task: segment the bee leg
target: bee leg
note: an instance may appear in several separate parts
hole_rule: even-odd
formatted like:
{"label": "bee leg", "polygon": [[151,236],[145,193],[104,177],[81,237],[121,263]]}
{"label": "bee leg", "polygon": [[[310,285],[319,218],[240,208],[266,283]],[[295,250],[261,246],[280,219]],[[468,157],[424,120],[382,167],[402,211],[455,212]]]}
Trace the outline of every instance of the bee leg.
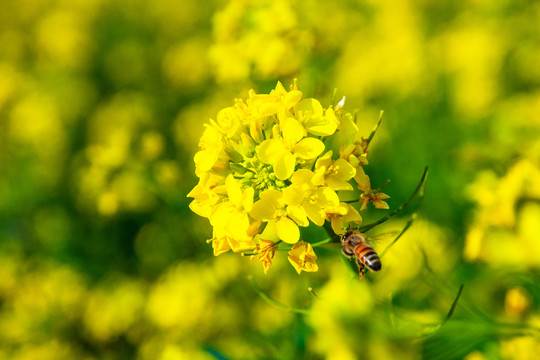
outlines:
{"label": "bee leg", "polygon": [[354,257],[354,253],[351,249],[343,247],[342,249],[342,253],[350,259],[353,255]]}
{"label": "bee leg", "polygon": [[364,279],[365,277],[365,267],[361,262],[357,260],[357,264],[359,272],[359,277],[360,279]]}

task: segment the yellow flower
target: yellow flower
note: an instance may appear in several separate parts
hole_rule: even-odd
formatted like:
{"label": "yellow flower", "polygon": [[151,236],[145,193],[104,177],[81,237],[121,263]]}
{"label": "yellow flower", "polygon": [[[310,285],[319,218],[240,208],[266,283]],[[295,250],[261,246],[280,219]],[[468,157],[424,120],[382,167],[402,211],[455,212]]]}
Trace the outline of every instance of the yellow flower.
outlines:
{"label": "yellow flower", "polygon": [[250,214],[254,219],[267,222],[271,221],[275,222],[276,233],[280,239],[288,243],[296,243],[300,237],[300,233],[298,225],[305,226],[309,224],[306,217],[293,201],[286,201],[283,192],[273,189],[268,189],[260,193],[260,200],[254,203]]}
{"label": "yellow flower", "polygon": [[248,235],[248,230],[251,224],[247,213],[252,210],[254,189],[252,188],[241,189],[239,184],[232,175],[226,177],[225,185],[229,201],[222,202],[216,205],[210,217],[210,222],[214,229],[214,239],[221,243],[218,247],[221,254],[226,247],[222,242],[227,241],[231,249],[235,252],[251,249],[255,246],[252,236]]}
{"label": "yellow flower", "polygon": [[325,176],[325,180],[328,186],[333,190],[353,190],[352,185],[348,181],[352,179],[356,174],[356,170],[349,162],[342,158],[340,158],[334,161],[331,159],[333,152],[329,151],[316,161],[315,169],[324,168]]}
{"label": "yellow flower", "polygon": [[196,167],[196,174],[199,175],[212,169],[218,160],[218,159],[223,153],[224,143],[223,145],[222,134],[218,130],[211,126],[207,126],[200,140],[199,145],[202,149],[202,150],[196,153],[194,158]]}
{"label": "yellow flower", "polygon": [[356,208],[341,200],[338,193],[355,190],[354,180],[363,192],[362,198],[364,202],[361,211],[370,200],[377,207],[387,206],[383,200],[386,195],[374,192],[361,166],[366,163],[367,143],[358,134],[358,128],[351,114],[343,111],[343,100],[335,107],[323,108],[317,99],[305,98],[295,83],[288,92],[279,81],[269,94],[258,94],[251,89],[246,100],[236,99],[234,105],[218,111],[216,120],[209,121],[199,143],[201,150],[195,154],[196,175],[200,178],[199,182],[187,196],[194,198],[189,207],[196,213],[208,218],[213,229],[212,244],[215,256],[230,250],[258,255],[266,274],[281,243],[295,244],[289,258],[297,270],[316,271],[315,254],[311,245],[301,240],[300,227],[315,226],[330,226],[336,234],[340,234],[345,226],[351,223],[361,224],[362,218]]}
{"label": "yellow flower", "polygon": [[315,261],[316,261],[317,257],[315,253],[311,244],[303,241],[301,241],[296,244],[293,247],[289,252],[288,260],[299,274],[303,271],[310,272],[314,272],[318,271],[318,266]]}
{"label": "yellow flower", "polygon": [[266,275],[272,263],[276,250],[275,244],[272,240],[267,240],[260,238],[258,248],[259,254],[258,260],[263,264],[264,272]]}
{"label": "yellow flower", "polygon": [[220,195],[213,189],[224,182],[223,177],[208,172],[201,174],[199,182],[187,195],[189,197],[193,197],[194,199],[189,206],[192,211],[201,216],[209,218],[213,208],[221,199]]}
{"label": "yellow flower", "polygon": [[295,194],[296,199],[302,198],[301,205],[307,216],[312,222],[318,226],[323,226],[327,217],[327,213],[334,212],[337,207],[339,207],[340,201],[336,192],[330,188],[324,185],[324,179],[323,174],[325,169],[322,167],[315,173],[307,169],[303,169],[297,170],[291,179],[292,183],[290,192]]}
{"label": "yellow flower", "polygon": [[344,229],[348,224],[353,223],[360,225],[362,222],[362,218],[358,211],[353,207],[349,204],[342,202],[339,207],[335,208],[335,212],[327,212],[328,217],[331,223],[331,227],[335,234],[340,235],[344,233]]}
{"label": "yellow flower", "polygon": [[388,209],[389,205],[383,200],[389,198],[389,196],[383,193],[377,193],[376,190],[371,189],[371,185],[369,177],[365,173],[363,169],[360,166],[357,170],[357,174],[356,178],[358,183],[358,188],[364,192],[360,195],[360,199],[362,202],[360,209],[360,211],[364,210],[369,202],[372,202],[374,206],[378,209]]}
{"label": "yellow flower", "polygon": [[272,164],[277,178],[281,180],[286,180],[293,174],[297,160],[310,160],[314,159],[324,151],[325,147],[323,142],[317,138],[309,137],[305,137],[305,129],[296,119],[288,117],[280,121],[280,126],[282,137],[278,136],[277,138],[264,140],[257,148],[256,151],[259,158],[263,163]]}

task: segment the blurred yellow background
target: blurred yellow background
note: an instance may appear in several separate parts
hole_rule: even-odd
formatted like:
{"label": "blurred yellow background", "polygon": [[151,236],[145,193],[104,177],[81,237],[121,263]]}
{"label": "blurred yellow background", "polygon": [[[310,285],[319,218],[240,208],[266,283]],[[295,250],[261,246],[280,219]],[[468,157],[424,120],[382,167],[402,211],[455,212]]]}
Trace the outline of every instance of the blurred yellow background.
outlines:
{"label": "blurred yellow background", "polygon": [[[0,18],[0,359],[391,359],[535,359],[539,351],[540,196],[540,3],[533,1],[372,1],[274,0],[200,1],[23,0],[3,3]],[[328,107],[335,89],[349,111],[356,111],[367,137],[381,109],[386,113],[374,142],[367,171],[375,185],[391,180],[387,188],[391,211],[407,200],[427,164],[431,169],[418,221],[383,258],[384,270],[361,282],[353,279],[334,247],[319,251],[319,272],[299,275],[279,255],[266,277],[258,263],[231,253],[212,257],[210,223],[189,211],[187,194],[196,183],[193,160],[206,121],[252,88],[265,94],[280,80],[287,87],[294,77],[307,97],[315,97]],[[306,314],[285,310],[265,302],[248,283],[249,274],[265,294]],[[377,230],[395,231],[403,226],[410,212]],[[462,282],[465,288],[450,320],[442,325]],[[383,213],[375,211],[365,219],[377,219]]]}

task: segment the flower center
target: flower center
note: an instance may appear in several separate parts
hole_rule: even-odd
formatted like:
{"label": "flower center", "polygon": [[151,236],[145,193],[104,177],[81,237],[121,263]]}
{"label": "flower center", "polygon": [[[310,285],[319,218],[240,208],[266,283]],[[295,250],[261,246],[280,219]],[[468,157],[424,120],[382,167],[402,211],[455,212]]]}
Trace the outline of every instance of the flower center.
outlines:
{"label": "flower center", "polygon": [[252,187],[260,192],[271,188],[279,190],[287,186],[284,181],[278,179],[274,173],[272,165],[263,163],[259,161],[252,161],[251,163],[247,162],[239,164],[244,169],[244,173],[240,176],[244,177],[240,181],[243,187]]}
{"label": "flower center", "polygon": [[273,167],[268,164],[259,163],[255,173],[252,179],[252,183],[255,188],[261,191],[272,188],[276,189],[280,189],[285,187],[285,183],[277,178],[273,171]]}

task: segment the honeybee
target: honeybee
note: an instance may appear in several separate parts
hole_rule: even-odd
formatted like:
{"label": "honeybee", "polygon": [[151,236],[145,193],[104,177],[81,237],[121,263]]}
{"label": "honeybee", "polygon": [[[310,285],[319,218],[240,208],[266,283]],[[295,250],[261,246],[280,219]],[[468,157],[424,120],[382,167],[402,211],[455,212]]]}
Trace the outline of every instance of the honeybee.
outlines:
{"label": "honeybee", "polygon": [[360,233],[360,231],[356,229],[349,229],[345,234],[341,236],[342,250],[343,254],[349,258],[355,257],[359,272],[360,279],[364,279],[365,267],[372,271],[380,271],[382,266],[381,261],[378,255],[367,243],[365,234]]}

